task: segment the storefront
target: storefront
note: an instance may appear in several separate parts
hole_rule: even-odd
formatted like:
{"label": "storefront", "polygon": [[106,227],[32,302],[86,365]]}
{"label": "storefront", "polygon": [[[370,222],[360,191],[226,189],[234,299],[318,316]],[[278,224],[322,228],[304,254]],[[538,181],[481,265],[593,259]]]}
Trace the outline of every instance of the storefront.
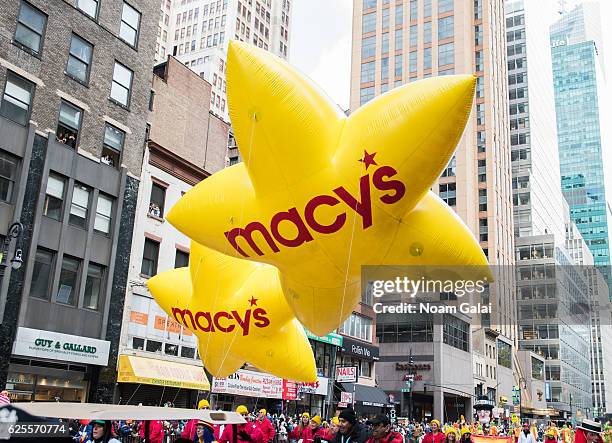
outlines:
{"label": "storefront", "polygon": [[204,398],[211,387],[202,366],[195,365],[130,355],[119,355],[118,380],[122,404],[164,405],[168,401],[176,407],[191,407],[197,403],[197,399],[192,398],[194,393],[199,393]]}
{"label": "storefront", "polygon": [[89,384],[97,372],[97,366],[107,366],[109,356],[110,342],[91,338],[29,328],[19,327],[13,346],[6,388],[13,401],[58,401],[83,402],[87,401]]}

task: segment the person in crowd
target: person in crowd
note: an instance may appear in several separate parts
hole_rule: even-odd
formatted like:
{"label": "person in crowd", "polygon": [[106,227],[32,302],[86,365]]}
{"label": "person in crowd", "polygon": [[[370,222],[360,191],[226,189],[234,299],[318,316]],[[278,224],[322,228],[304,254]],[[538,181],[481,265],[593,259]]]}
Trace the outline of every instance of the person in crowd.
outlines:
{"label": "person in crowd", "polygon": [[354,410],[350,407],[341,411],[338,416],[339,422],[339,431],[334,439],[334,443],[364,443],[368,437],[368,432],[364,425],[358,421]]}
{"label": "person in crowd", "polygon": [[605,425],[604,424],[603,437],[604,443],[612,443],[612,419],[609,419]]}
{"label": "person in crowd", "polygon": [[365,423],[371,427],[372,433],[366,442],[369,443],[404,443],[403,436],[398,432],[391,431],[391,424],[389,418],[385,415],[380,414]]}
{"label": "person in crowd", "polygon": [[445,435],[441,432],[439,420],[435,419],[431,421],[430,426],[431,432],[426,434],[423,439],[421,443],[442,443],[446,439]]}
{"label": "person in crowd", "polygon": [[[150,420],[148,425],[149,429],[149,437],[150,438],[146,439],[147,443],[162,443],[164,439],[164,430],[162,422],[159,420]],[[143,421],[139,423],[139,434],[141,441],[144,441],[146,437],[146,427],[147,421]]]}
{"label": "person in crowd", "polygon": [[456,428],[450,426],[446,429],[445,434],[445,443],[458,443],[459,437]]}
{"label": "person in crowd", "polygon": [[529,424],[526,421],[523,425],[523,429],[518,438],[518,443],[536,443],[536,440],[530,430]]}
{"label": "person in crowd", "polygon": [[470,428],[466,425],[464,424],[460,432],[460,439],[461,443],[472,443],[472,440]]}
{"label": "person in crowd", "polygon": [[495,422],[493,421],[491,421],[488,434],[490,436],[498,436],[499,434],[499,430]]}
{"label": "person in crowd", "polygon": [[310,419],[310,415],[308,412],[304,412],[301,416],[299,424],[291,431],[289,438],[292,440],[299,441],[302,437],[304,430],[308,428],[308,426]]}
{"label": "person in crowd", "polygon": [[[265,443],[261,434],[256,424],[251,422],[237,425],[226,425],[218,441],[220,443],[235,443],[233,438],[234,428],[236,429],[237,435],[237,443]],[[248,410],[245,405],[240,405],[236,408],[236,412],[242,415],[246,420],[249,414]]]}
{"label": "person in crowd", "polygon": [[596,422],[591,420],[584,419],[581,424],[576,426],[576,430],[575,434],[574,443],[604,443],[602,426],[600,422]]}
{"label": "person in crowd", "polygon": [[277,425],[277,438],[279,443],[283,443],[288,441],[289,429],[284,417],[281,413],[281,415],[278,420]]}
{"label": "person in crowd", "polygon": [[196,434],[193,440],[194,443],[211,443],[215,441],[214,432],[214,427],[213,425],[202,420],[199,420],[196,425]]}
{"label": "person in crowd", "polygon": [[258,429],[261,434],[263,439],[263,443],[272,443],[274,440],[275,430],[270,421],[267,417],[267,413],[266,409],[260,409],[257,419],[255,423]]}
{"label": "person in crowd", "polygon": [[[190,419],[187,423],[182,433],[181,432],[181,437],[191,440],[195,439],[197,425],[201,419]],[[210,405],[207,399],[203,399],[199,401],[197,406],[198,410],[210,410]]]}
{"label": "person in crowd", "polygon": [[325,430],[321,426],[321,416],[316,415],[311,418],[308,426],[302,434],[302,439],[303,443],[313,443],[315,442],[320,443],[323,439],[326,434]]}
{"label": "person in crowd", "polygon": [[412,423],[410,423],[408,431],[409,431],[406,435],[406,443],[421,443],[422,440],[424,435],[423,429],[419,423],[416,423],[413,427]]}
{"label": "person in crowd", "polygon": [[329,442],[333,441],[335,437],[339,430],[339,418],[334,416],[330,421],[330,425],[328,429],[326,429],[324,436],[322,439],[328,442]]}
{"label": "person in crowd", "polygon": [[560,436],[561,434],[561,442],[564,443],[572,443],[573,441],[571,433],[571,429],[568,427],[567,423],[564,423],[561,429]]}
{"label": "person in crowd", "polygon": [[111,421],[107,420],[92,420],[90,423],[92,428],[91,433],[91,437],[88,441],[88,443],[120,443],[113,435]]}

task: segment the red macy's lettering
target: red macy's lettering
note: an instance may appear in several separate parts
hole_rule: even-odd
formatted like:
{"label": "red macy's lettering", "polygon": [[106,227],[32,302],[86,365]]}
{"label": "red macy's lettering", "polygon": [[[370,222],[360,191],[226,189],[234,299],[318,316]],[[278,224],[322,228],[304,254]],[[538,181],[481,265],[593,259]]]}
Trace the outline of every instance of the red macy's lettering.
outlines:
{"label": "red macy's lettering", "polygon": [[242,329],[242,336],[248,336],[252,320],[255,327],[262,328],[269,326],[270,321],[267,317],[267,312],[264,308],[248,309],[242,317],[235,309],[229,312],[224,311],[212,312],[208,312],[198,311],[194,313],[188,309],[182,309],[175,307],[171,307],[172,314],[177,322],[190,329],[195,330],[200,330],[204,332],[213,332],[217,331],[225,333],[230,333],[234,331],[237,326]]}
{"label": "red macy's lettering", "polygon": [[[373,224],[370,182],[370,173],[360,177],[360,192],[358,198],[354,196],[342,186],[332,190],[335,195],[316,195],[305,205],[303,218],[295,207],[274,214],[270,221],[269,231],[264,224],[258,221],[249,222],[244,228],[234,228],[224,233],[231,246],[244,257],[250,257],[239,244],[237,240],[240,236],[257,255],[261,256],[265,254],[253,238],[255,232],[259,233],[272,252],[280,252],[278,244],[288,247],[298,247],[305,243],[314,240],[309,229],[322,234],[330,234],[339,231],[345,224],[347,217],[346,212],[340,212],[331,224],[323,224],[316,219],[315,210],[320,206],[334,206],[343,203],[356,212],[362,218],[361,229],[366,229]],[[388,180],[397,174],[396,170],[389,166],[381,166],[372,174],[372,185],[380,191],[390,191],[380,197],[380,201],[390,205],[399,201],[405,194],[406,188],[403,182],[396,180]],[[295,238],[284,238],[279,231],[279,226],[282,221],[292,223],[297,229],[297,234]]]}

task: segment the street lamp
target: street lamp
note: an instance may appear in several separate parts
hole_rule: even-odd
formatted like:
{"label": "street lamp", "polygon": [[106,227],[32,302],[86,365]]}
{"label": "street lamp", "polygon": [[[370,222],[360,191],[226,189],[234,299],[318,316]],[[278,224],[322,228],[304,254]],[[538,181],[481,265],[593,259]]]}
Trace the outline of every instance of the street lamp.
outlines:
{"label": "street lamp", "polygon": [[522,407],[522,393],[523,387],[526,382],[525,378],[521,376],[519,379],[519,416],[521,420],[523,420]]}
{"label": "street lamp", "polygon": [[8,265],[8,259],[7,261],[9,247],[12,239],[16,239],[16,248],[13,257],[10,261],[10,266],[16,270],[22,266],[23,262],[23,252],[21,248],[21,239],[24,228],[20,222],[15,222],[9,226],[7,234],[3,244],[2,255],[0,261],[0,283],[4,276],[5,270]]}

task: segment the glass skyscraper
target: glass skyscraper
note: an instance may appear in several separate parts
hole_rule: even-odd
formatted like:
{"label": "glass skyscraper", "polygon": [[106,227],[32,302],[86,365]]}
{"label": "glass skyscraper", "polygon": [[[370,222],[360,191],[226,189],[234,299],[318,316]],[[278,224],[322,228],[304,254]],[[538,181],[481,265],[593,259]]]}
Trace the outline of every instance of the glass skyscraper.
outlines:
{"label": "glass skyscraper", "polygon": [[562,191],[570,207],[571,219],[577,226],[594,257],[595,265],[603,267],[602,272],[610,282],[610,250],[604,181],[599,105],[603,79],[603,58],[601,40],[601,30],[599,6],[594,3],[585,3],[565,14],[549,28],[552,56]]}

